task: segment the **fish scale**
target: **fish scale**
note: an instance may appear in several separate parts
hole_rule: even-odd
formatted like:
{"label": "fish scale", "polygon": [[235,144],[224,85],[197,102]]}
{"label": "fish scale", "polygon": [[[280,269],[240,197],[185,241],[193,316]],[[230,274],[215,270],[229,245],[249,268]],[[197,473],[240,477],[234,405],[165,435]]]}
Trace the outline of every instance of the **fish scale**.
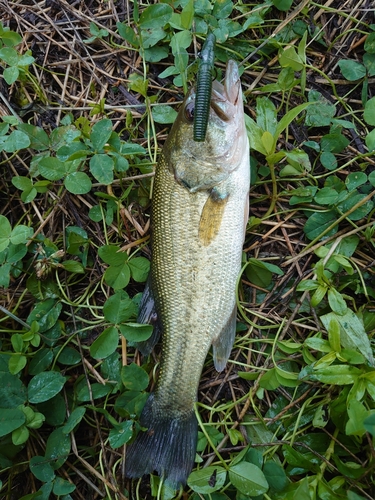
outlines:
{"label": "fish scale", "polygon": [[[241,266],[242,247],[248,214],[249,164],[249,148],[244,121],[242,98],[237,65],[229,60],[224,86],[214,81],[209,120],[205,142],[194,142],[192,121],[187,118],[192,113],[185,113],[186,107],[194,105],[195,94],[193,89],[185,100],[163,148],[156,170],[152,203],[152,251],[150,289],[144,296],[153,300],[162,336],[162,350],[159,374],[155,390],[150,396],[141,415],[140,424],[148,430],[139,433],[127,452],[126,473],[130,478],[157,471],[174,489],[185,483],[194,463],[197,437],[197,423],[194,410],[199,382],[208,351],[212,344],[215,367],[220,371],[224,368],[234,340],[236,316],[236,284]],[[150,350],[149,342],[146,349],[140,343],[139,348],[146,353]],[[152,309],[149,304],[142,304],[148,310]]]}

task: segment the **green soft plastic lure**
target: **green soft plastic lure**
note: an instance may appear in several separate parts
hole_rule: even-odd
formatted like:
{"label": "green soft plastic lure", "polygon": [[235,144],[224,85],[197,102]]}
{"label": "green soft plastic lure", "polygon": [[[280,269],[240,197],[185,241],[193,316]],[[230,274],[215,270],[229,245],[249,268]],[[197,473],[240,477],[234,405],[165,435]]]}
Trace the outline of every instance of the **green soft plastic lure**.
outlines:
{"label": "green soft plastic lure", "polygon": [[212,92],[212,81],[214,65],[214,53],[216,38],[213,33],[209,33],[201,51],[200,60],[197,77],[196,94],[194,114],[194,141],[201,142],[205,140],[209,116],[211,96]]}

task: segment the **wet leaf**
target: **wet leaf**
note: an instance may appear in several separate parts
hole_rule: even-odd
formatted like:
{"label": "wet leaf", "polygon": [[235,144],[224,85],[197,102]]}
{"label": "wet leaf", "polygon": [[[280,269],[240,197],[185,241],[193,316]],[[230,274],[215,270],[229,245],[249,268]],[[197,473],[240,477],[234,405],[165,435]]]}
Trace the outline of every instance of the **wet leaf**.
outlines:
{"label": "wet leaf", "polygon": [[212,493],[221,489],[225,482],[227,473],[223,467],[217,466],[209,466],[193,472],[190,475],[188,479],[188,484],[190,488],[194,491],[198,493],[204,494],[208,494]]}
{"label": "wet leaf", "polygon": [[31,380],[28,386],[28,398],[30,402],[35,404],[40,403],[47,401],[51,399],[59,393],[62,389],[67,379],[58,372],[50,371],[48,372],[42,372],[34,376]]}
{"label": "wet leaf", "polygon": [[93,343],[90,348],[90,353],[93,358],[98,359],[103,359],[109,356],[117,349],[119,341],[119,334],[117,328],[112,326],[105,329]]}
{"label": "wet leaf", "polygon": [[265,476],[261,470],[256,466],[247,462],[240,462],[239,464],[235,465],[229,469],[229,478],[232,484],[242,493],[249,496],[254,496],[261,495],[267,492],[269,488],[269,486]]}

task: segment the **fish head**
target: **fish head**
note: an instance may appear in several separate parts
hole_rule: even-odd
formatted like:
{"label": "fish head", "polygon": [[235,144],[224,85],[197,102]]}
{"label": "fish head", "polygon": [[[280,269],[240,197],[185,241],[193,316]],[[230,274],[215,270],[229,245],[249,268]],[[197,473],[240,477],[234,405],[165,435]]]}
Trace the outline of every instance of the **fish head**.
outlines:
{"label": "fish head", "polygon": [[232,172],[240,167],[243,156],[248,154],[248,142],[245,125],[241,85],[237,64],[233,61],[228,60],[225,79],[223,84],[215,80],[212,85],[212,92],[206,136],[204,141],[198,142],[194,140],[194,115],[196,92],[194,88],[189,91],[183,103],[163,149],[164,154],[168,167],[178,182],[191,192],[209,190],[226,180]]}

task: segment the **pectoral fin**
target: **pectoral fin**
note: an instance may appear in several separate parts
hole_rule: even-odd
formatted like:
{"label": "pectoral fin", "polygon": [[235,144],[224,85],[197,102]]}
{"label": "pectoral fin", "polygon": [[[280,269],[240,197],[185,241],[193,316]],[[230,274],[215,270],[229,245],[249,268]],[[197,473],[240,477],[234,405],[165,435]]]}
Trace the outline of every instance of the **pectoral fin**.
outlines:
{"label": "pectoral fin", "polygon": [[136,343],[134,347],[138,348],[143,355],[147,355],[150,354],[157,342],[160,336],[160,329],[159,325],[156,311],[155,306],[155,302],[151,286],[151,280],[149,276],[140,304],[138,316],[137,318],[137,322],[143,324],[149,324],[153,326],[153,330],[152,334],[150,338],[144,341]]}
{"label": "pectoral fin", "polygon": [[225,367],[233,346],[236,330],[236,325],[237,307],[235,306],[226,324],[218,336],[213,343],[213,350],[214,364],[217,371],[221,372]]}
{"label": "pectoral fin", "polygon": [[203,208],[200,220],[199,229],[199,238],[204,246],[208,246],[212,242],[219,232],[225,207],[228,199],[228,196],[221,197],[215,190],[212,190]]}

